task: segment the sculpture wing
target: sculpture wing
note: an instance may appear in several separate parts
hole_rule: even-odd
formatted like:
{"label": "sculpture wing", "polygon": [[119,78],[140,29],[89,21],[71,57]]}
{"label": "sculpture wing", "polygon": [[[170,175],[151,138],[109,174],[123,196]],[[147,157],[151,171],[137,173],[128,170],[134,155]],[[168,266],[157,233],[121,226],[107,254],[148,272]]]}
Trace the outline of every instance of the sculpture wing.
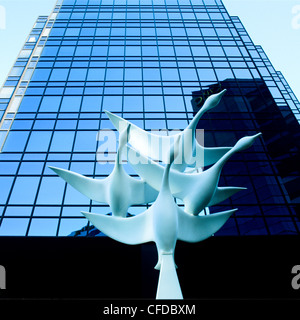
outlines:
{"label": "sculpture wing", "polygon": [[89,198],[98,202],[103,202],[107,203],[108,202],[106,198],[107,190],[106,192],[107,186],[107,179],[105,178],[101,180],[99,179],[93,179],[71,171],[54,167],[49,166],[50,170],[51,169],[63,179],[78,191],[80,192]]}
{"label": "sculpture wing", "polygon": [[232,196],[236,193],[242,190],[246,190],[248,188],[238,187],[217,187],[217,188],[213,197],[209,203],[208,206],[212,206],[217,204],[221,202],[226,200]]}
{"label": "sculpture wing", "polygon": [[132,198],[132,204],[136,204],[137,205],[141,204],[145,204],[153,202],[157,197],[158,195],[158,191],[152,187],[147,183],[143,180],[138,180],[135,178],[129,176],[129,189],[131,190]]}
{"label": "sculpture wing", "polygon": [[[164,161],[168,154],[169,150],[168,148],[165,152],[161,152],[159,146],[168,145],[168,141],[170,140],[170,137],[157,135],[146,131],[138,127],[132,123],[108,111],[105,111],[111,121],[118,131],[119,129],[125,127],[130,126],[128,138],[128,142],[136,149],[141,151],[143,155],[159,160],[163,160]],[[163,140],[167,141],[164,144]]]}
{"label": "sculpture wing", "polygon": [[229,218],[237,209],[230,210],[212,214],[205,216],[194,216],[186,213],[180,209],[178,211],[178,239],[183,241],[190,242],[198,242],[203,240],[209,237],[220,229],[225,223]]}
{"label": "sculpture wing", "polygon": [[153,220],[151,207],[143,213],[130,218],[126,218],[83,212],[82,213],[93,225],[105,234],[111,238],[115,240],[123,243],[132,245],[145,243],[148,242],[153,241],[153,225],[152,220]]}

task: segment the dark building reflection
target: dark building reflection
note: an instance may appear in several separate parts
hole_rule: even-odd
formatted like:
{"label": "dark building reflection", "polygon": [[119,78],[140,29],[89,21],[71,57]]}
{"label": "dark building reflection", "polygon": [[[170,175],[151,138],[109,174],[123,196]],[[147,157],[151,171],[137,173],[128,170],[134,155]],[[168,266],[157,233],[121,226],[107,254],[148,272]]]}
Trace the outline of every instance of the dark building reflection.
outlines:
{"label": "dark building reflection", "polygon": [[201,108],[206,98],[211,94],[227,88],[226,93],[218,106],[203,116],[197,127],[205,130],[205,146],[231,146],[241,137],[261,132],[263,136],[250,149],[235,155],[225,166],[221,176],[220,185],[231,186],[242,186],[247,187],[247,191],[242,191],[223,203],[212,208],[212,212],[223,210],[227,208],[238,208],[238,211],[228,224],[217,233],[221,235],[280,234],[299,234],[300,171],[299,165],[300,161],[299,144],[300,131],[298,122],[290,109],[277,106],[269,90],[264,81],[259,79],[251,80],[238,80],[228,79],[219,83],[212,85],[205,90],[193,92],[192,106],[195,113]]}

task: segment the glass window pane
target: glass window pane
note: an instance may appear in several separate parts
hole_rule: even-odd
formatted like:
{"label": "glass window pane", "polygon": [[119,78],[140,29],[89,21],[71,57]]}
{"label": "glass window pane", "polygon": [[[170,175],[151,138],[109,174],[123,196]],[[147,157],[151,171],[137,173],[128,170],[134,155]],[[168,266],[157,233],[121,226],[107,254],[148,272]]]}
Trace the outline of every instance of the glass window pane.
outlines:
{"label": "glass window pane", "polygon": [[223,48],[227,56],[231,57],[235,56],[240,57],[241,55],[241,54],[238,48],[236,47],[229,47],[223,46]]}
{"label": "glass window pane", "polygon": [[102,96],[84,96],[83,99],[81,110],[83,112],[100,112],[101,110]]}
{"label": "glass window pane", "polygon": [[42,52],[42,55],[40,56],[56,56],[59,48],[58,46],[45,46]]}
{"label": "glass window pane", "polygon": [[40,178],[38,177],[18,177],[14,185],[9,202],[9,204],[30,204],[34,203]]}
{"label": "glass window pane", "polygon": [[65,29],[63,28],[59,28],[53,27],[55,28],[52,28],[50,35],[50,37],[59,36],[57,37],[62,36],[63,36],[63,35],[65,31]]}
{"label": "glass window pane", "polygon": [[216,37],[216,34],[213,28],[202,28],[201,30],[204,37],[207,36],[211,36]]}
{"label": "glass window pane", "polygon": [[213,47],[208,47],[209,54],[212,56],[225,56],[223,49],[220,47],[215,47],[211,46]]}
{"label": "glass window pane", "polygon": [[[88,222],[87,221],[86,219],[78,218],[76,219],[61,219],[61,221],[59,231],[59,236],[68,236],[73,232],[79,230],[85,226],[86,226]],[[74,208],[71,209],[76,213],[76,207]]]}
{"label": "glass window pane", "polygon": [[41,99],[41,97],[39,96],[24,96],[24,98],[23,98],[19,108],[19,112],[36,112],[39,106]]}
{"label": "glass window pane", "polygon": [[75,49],[75,47],[71,46],[62,46],[59,51],[58,56],[73,56]]}
{"label": "glass window pane", "polygon": [[190,56],[191,54],[190,48],[187,46],[175,46],[175,51],[177,56]]}
{"label": "glass window pane", "polygon": [[50,81],[66,81],[68,76],[69,70],[68,68],[62,68],[60,69],[53,69],[52,73],[51,74]]}
{"label": "glass window pane", "polygon": [[[75,189],[69,185],[67,185],[67,188],[64,203],[67,205],[76,205],[74,204],[83,205],[89,205],[90,203],[90,199],[79,192]],[[75,210],[75,208],[72,209]]]}
{"label": "glass window pane", "polygon": [[91,46],[79,46],[76,48],[75,55],[76,56],[90,56],[90,55],[92,48]]}
{"label": "glass window pane", "polygon": [[178,70],[174,68],[162,68],[161,70],[162,76],[162,80],[165,81],[179,81],[179,77]]}
{"label": "glass window pane", "polygon": [[33,219],[32,219],[28,235],[31,236],[55,236],[56,234],[57,229],[58,225],[58,220],[56,219],[39,219],[35,218]]}
{"label": "glass window pane", "polygon": [[141,32],[139,28],[127,28],[126,32],[126,36],[134,36],[139,37]]}
{"label": "glass window pane", "polygon": [[80,31],[80,28],[66,28],[65,36],[78,36]]}
{"label": "glass window pane", "polygon": [[95,32],[95,28],[82,28],[81,31],[80,36],[93,36]]}
{"label": "glass window pane", "polygon": [[25,132],[14,131],[10,131],[7,138],[3,148],[3,152],[23,152],[27,139],[29,132],[23,131]]}
{"label": "glass window pane", "polygon": [[133,68],[127,68],[129,69],[125,69],[125,81],[142,81],[142,71],[141,69]]}
{"label": "glass window pane", "polygon": [[110,33],[110,29],[108,28],[97,28],[96,31],[96,36],[108,36]]}
{"label": "glass window pane", "polygon": [[41,112],[56,112],[58,111],[61,100],[61,97],[59,96],[44,96],[39,110]]}
{"label": "glass window pane", "polygon": [[97,120],[79,120],[78,125],[78,130],[84,130],[99,129],[99,122],[101,121]]}
{"label": "glass window pane", "polygon": [[193,37],[191,36],[196,37],[194,36],[200,37],[201,35],[200,30],[197,28],[186,28],[186,29],[188,36]]}
{"label": "glass window pane", "polygon": [[193,46],[191,47],[193,55],[196,56],[200,56],[204,57],[209,55],[208,54],[206,47],[202,46]]}
{"label": "glass window pane", "polygon": [[236,78],[241,79],[252,79],[252,76],[249,70],[247,69],[233,69],[234,75],[235,73]]}
{"label": "glass window pane", "polygon": [[103,99],[103,110],[109,110],[107,111],[117,112],[117,111],[121,112],[122,108],[122,96],[104,96]]}
{"label": "glass window pane", "polygon": [[63,112],[78,112],[80,108],[81,100],[82,99],[81,96],[64,96],[62,102],[60,111]]}
{"label": "glass window pane", "polygon": [[155,29],[153,28],[143,28],[141,29],[142,35],[143,36],[155,36]]}
{"label": "glass window pane", "polygon": [[185,112],[185,108],[184,101],[182,96],[167,96],[167,95],[163,98],[165,98],[165,101],[166,111],[174,112],[176,111]]}
{"label": "glass window pane", "polygon": [[139,46],[126,46],[126,56],[141,56],[141,47]]}
{"label": "glass window pane", "polygon": [[32,132],[29,139],[26,150],[28,152],[46,152],[48,149],[52,133],[51,131],[32,131]]}
{"label": "glass window pane", "polygon": [[234,78],[232,71],[229,69],[215,69],[217,76],[219,81],[222,81],[226,79]]}
{"label": "glass window pane", "polygon": [[115,28],[117,27],[111,29],[111,36],[125,36],[125,28]]}
{"label": "glass window pane", "polygon": [[0,235],[3,236],[25,236],[27,229],[29,221],[29,219],[21,218],[14,219],[12,218],[7,218],[5,219],[4,219],[1,225],[0,231]]}
{"label": "glass window pane", "polygon": [[31,79],[31,81],[47,81],[49,78],[49,74],[50,76],[51,69],[35,69],[35,71]]}
{"label": "glass window pane", "polygon": [[231,36],[231,34],[229,30],[230,29],[224,28],[216,28],[216,33],[217,31],[218,36]]}
{"label": "glass window pane", "polygon": [[[7,175],[11,174],[15,174],[17,170],[18,166],[18,163],[16,162],[0,162],[0,173],[1,175],[5,174]],[[1,189],[0,193],[2,191],[2,187]]]}
{"label": "glass window pane", "polygon": [[143,100],[142,96],[124,96],[124,112],[134,111],[138,112],[142,112],[143,110]]}
{"label": "glass window pane", "polygon": [[156,120],[150,119],[152,120],[145,120],[145,129],[149,129],[147,130],[154,129],[160,130],[162,129],[166,129],[166,121],[164,120],[154,119]]}
{"label": "glass window pane", "polygon": [[[84,17],[84,13],[82,12],[73,12],[71,16],[71,19],[82,20]],[[79,0],[78,3],[79,5]]]}
{"label": "glass window pane", "polygon": [[16,120],[16,118],[13,122],[11,129],[12,130],[19,129],[26,130],[30,130],[32,126],[33,122],[33,120]]}
{"label": "glass window pane", "polygon": [[30,55],[32,51],[33,50],[21,50],[20,55],[19,53],[19,58],[28,58]]}
{"label": "glass window pane", "polygon": [[76,137],[74,149],[75,152],[95,152],[96,150],[96,145],[97,131],[78,131]]}
{"label": "glass window pane", "polygon": [[156,28],[157,36],[171,36],[171,33],[169,28]]}
{"label": "glass window pane", "polygon": [[12,177],[0,177],[0,202],[1,204],[5,204],[7,200],[7,197],[10,191],[11,186],[14,178]]}
{"label": "glass window pane", "polygon": [[41,174],[43,169],[44,163],[42,162],[22,162],[22,163],[19,170],[19,174],[30,175]]}
{"label": "glass window pane", "polygon": [[21,76],[22,73],[24,69],[23,67],[13,67],[9,75],[12,76]]}
{"label": "glass window pane", "polygon": [[145,106],[145,110],[146,112],[153,111],[158,111],[162,112],[164,110],[163,97],[161,96],[145,96],[144,98]]}
{"label": "glass window pane", "polygon": [[184,38],[186,35],[186,33],[184,29],[183,28],[179,28],[173,27],[171,30],[173,37],[183,36]]}
{"label": "glass window pane", "polygon": [[124,70],[120,68],[108,68],[106,72],[106,80],[109,81],[123,81],[123,74]]}
{"label": "glass window pane", "polygon": [[53,120],[35,120],[33,128],[34,130],[43,129],[47,129],[52,130],[54,127],[55,121]]}
{"label": "glass window pane", "polygon": [[143,46],[142,48],[142,52],[143,56],[157,56],[158,52],[157,51],[157,47],[155,46]]}
{"label": "glass window pane", "polygon": [[64,131],[56,131],[54,133],[51,145],[50,151],[53,152],[71,152],[72,150],[73,143],[74,137],[74,132]]}
{"label": "glass window pane", "polygon": [[124,56],[125,48],[124,46],[110,46],[109,49],[109,54],[107,55],[112,56]]}
{"label": "glass window pane", "polygon": [[69,81],[85,81],[87,72],[87,69],[83,68],[74,68],[70,70],[69,79]]}
{"label": "glass window pane", "polygon": [[156,68],[146,68],[144,69],[143,70],[143,77],[144,81],[160,81],[161,79],[160,73],[160,69]]}
{"label": "glass window pane", "polygon": [[162,56],[173,56],[175,55],[174,50],[174,48],[170,46],[160,46],[158,47],[159,51],[159,55]]}
{"label": "glass window pane", "polygon": [[92,68],[88,70],[88,74],[87,79],[89,81],[102,81],[104,80],[105,70],[104,68]]}
{"label": "glass window pane", "polygon": [[196,73],[195,69],[179,69],[180,75],[182,81],[198,81],[197,73]]}
{"label": "glass window pane", "polygon": [[61,130],[75,130],[77,125],[77,120],[68,120],[64,119],[62,120],[57,120],[56,127],[56,129]]}
{"label": "glass window pane", "polygon": [[213,70],[211,69],[197,69],[198,74],[201,81],[216,81],[216,77]]}
{"label": "glass window pane", "polygon": [[34,210],[34,216],[59,216],[61,208],[59,207],[53,207],[49,206],[49,207],[44,206],[40,207],[36,206]]}
{"label": "glass window pane", "polygon": [[23,206],[16,206],[18,207],[12,206],[8,206],[10,207],[7,207],[5,212],[5,216],[30,216],[32,211],[32,206],[25,207]]}
{"label": "glass window pane", "polygon": [[61,204],[65,186],[65,181],[59,177],[43,177],[41,183],[37,200],[37,204]]}

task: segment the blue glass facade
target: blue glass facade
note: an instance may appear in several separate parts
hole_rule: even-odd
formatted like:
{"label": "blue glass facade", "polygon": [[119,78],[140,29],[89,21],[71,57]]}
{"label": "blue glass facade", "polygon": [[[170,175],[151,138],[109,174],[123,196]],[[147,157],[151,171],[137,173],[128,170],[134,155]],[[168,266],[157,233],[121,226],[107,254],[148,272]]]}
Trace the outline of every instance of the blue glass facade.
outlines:
{"label": "blue glass facade", "polygon": [[[0,236],[66,236],[79,229],[90,230],[80,211],[88,211],[106,213],[110,211],[107,206],[91,201],[66,184],[49,169],[49,165],[72,170],[91,177],[100,178],[107,176],[113,168],[114,153],[110,154],[112,162],[104,164],[96,162],[96,152],[101,143],[97,138],[99,129],[114,129],[103,110],[108,110],[117,114],[145,129],[184,129],[193,117],[196,107],[190,102],[198,95],[194,92],[208,92],[214,85],[230,81],[235,97],[229,93],[223,105],[208,115],[199,124],[205,131],[205,144],[233,145],[235,141],[245,133],[254,133],[261,129],[260,122],[270,120],[272,126],[276,116],[269,118],[272,113],[251,109],[247,95],[249,86],[259,89],[266,106],[270,105],[283,118],[285,125],[272,127],[281,137],[287,136],[287,125],[294,124],[293,140],[287,139],[290,146],[283,154],[273,157],[270,137],[265,129],[261,141],[228,164],[221,184],[247,186],[248,190],[237,195],[223,206],[237,206],[240,210],[228,222],[219,233],[231,235],[258,234],[299,234],[299,168],[284,175],[278,172],[278,162],[284,167],[289,166],[288,158],[299,159],[299,115],[300,105],[281,73],[275,70],[260,46],[254,45],[238,18],[230,16],[220,0],[63,0],[59,0],[50,16],[39,18],[14,65],[0,94],[1,127],[0,132],[0,222]],[[144,207],[130,207],[129,214],[136,214],[143,211]],[[240,163],[241,172],[234,170],[235,161]],[[124,165],[130,174],[135,174],[129,166]]]}

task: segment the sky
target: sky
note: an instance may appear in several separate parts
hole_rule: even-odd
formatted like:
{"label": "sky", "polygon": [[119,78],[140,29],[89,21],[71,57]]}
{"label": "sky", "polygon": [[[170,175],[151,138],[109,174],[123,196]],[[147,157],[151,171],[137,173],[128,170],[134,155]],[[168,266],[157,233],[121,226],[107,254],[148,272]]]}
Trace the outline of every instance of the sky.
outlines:
{"label": "sky", "polygon": [[[300,86],[299,82],[300,62],[300,0],[222,0],[230,15],[238,15],[253,41],[256,45],[261,45],[269,58],[275,69],[282,72],[295,94],[300,100]],[[56,0],[0,0],[0,88],[7,76],[35,21],[39,15],[49,15],[54,7]]]}

